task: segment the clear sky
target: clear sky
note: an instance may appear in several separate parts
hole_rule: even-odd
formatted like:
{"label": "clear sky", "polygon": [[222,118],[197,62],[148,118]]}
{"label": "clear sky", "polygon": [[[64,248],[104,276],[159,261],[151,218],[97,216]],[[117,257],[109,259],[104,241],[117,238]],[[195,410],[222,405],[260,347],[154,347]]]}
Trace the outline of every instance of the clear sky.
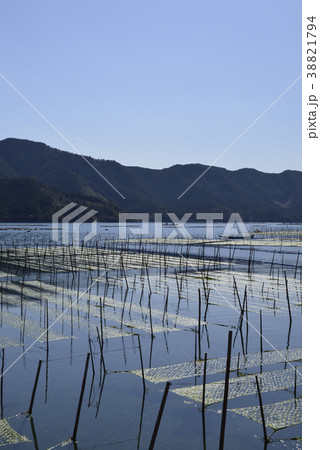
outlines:
{"label": "clear sky", "polygon": [[[301,1],[295,0],[90,0],[18,0],[2,0],[0,4],[0,72],[83,154],[99,158],[116,160],[122,164],[161,168],[180,163],[201,163],[210,165],[301,73]],[[278,172],[288,169],[301,169],[301,81],[300,79],[216,165],[234,170],[245,166],[269,172]],[[14,137],[40,141],[54,147],[74,152],[62,138],[46,124],[44,120],[0,78],[0,139]]]}

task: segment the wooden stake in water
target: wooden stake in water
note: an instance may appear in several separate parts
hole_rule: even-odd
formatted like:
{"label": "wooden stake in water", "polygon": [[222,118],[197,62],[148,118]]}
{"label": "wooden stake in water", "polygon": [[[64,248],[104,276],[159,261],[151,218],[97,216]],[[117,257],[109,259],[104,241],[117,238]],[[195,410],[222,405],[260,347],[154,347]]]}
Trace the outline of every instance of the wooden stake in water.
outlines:
{"label": "wooden stake in water", "polygon": [[299,257],[300,255],[300,251],[298,251],[296,264],[295,269],[294,275],[294,279],[296,279],[297,272],[298,268]]}
{"label": "wooden stake in water", "polygon": [[263,331],[262,326],[262,312],[260,309],[260,349],[261,355],[262,357],[263,349],[263,339],[262,335]]}
{"label": "wooden stake in water", "polygon": [[207,314],[209,303],[209,299],[210,293],[211,291],[209,287],[207,290],[206,301],[206,305],[204,317],[204,321],[207,321]]}
{"label": "wooden stake in water", "polygon": [[3,347],[1,350],[2,356],[1,354],[2,359],[1,364],[1,383],[0,387],[1,395],[1,419],[3,419],[3,382],[4,364],[4,360],[5,350]]}
{"label": "wooden stake in water", "polygon": [[201,291],[199,287],[198,291],[199,303],[198,307],[199,305],[198,318],[198,331],[200,337],[201,320]]}
{"label": "wooden stake in water", "polygon": [[166,295],[165,303],[163,315],[162,322],[164,322],[165,314],[167,312],[168,304],[169,288],[169,286],[167,286],[167,290]]}
{"label": "wooden stake in water", "polygon": [[237,376],[239,376],[239,371],[240,357],[240,352],[238,352],[237,363]]}
{"label": "wooden stake in water", "polygon": [[126,285],[127,291],[129,288],[129,287],[127,279],[125,270],[123,261],[123,257],[121,257],[121,261],[122,269]]}
{"label": "wooden stake in water", "polygon": [[289,314],[290,324],[292,323],[292,319],[290,303],[289,297],[288,284],[286,273],[286,271],[284,271],[285,281],[286,288],[286,292],[288,307]]}
{"label": "wooden stake in water", "polygon": [[175,275],[177,287],[177,291],[179,300],[179,302],[181,297],[180,293],[180,289],[178,279],[176,269],[175,271]]}
{"label": "wooden stake in water", "polygon": [[270,269],[269,277],[270,276],[271,276],[273,270],[273,266],[275,255],[276,250],[274,250],[271,264]]}
{"label": "wooden stake in water", "polygon": [[153,433],[150,443],[149,448],[149,450],[153,450],[157,435],[161,420],[166,401],[169,390],[171,383],[167,381],[163,396],[158,415]]}
{"label": "wooden stake in water", "polygon": [[150,326],[151,338],[153,339],[155,337],[153,331],[152,317],[151,306],[151,291],[149,294],[149,312]]}
{"label": "wooden stake in water", "polygon": [[85,387],[86,380],[88,368],[90,353],[88,353],[86,359],[85,367],[82,384],[79,400],[78,406],[75,423],[73,432],[72,436],[72,440],[75,441],[76,441],[76,437],[80,415],[83,398]]}
{"label": "wooden stake in water", "polygon": [[104,339],[103,334],[103,326],[102,309],[102,299],[100,296],[100,323],[101,339],[101,346],[103,349],[103,343]]}
{"label": "wooden stake in water", "polygon": [[259,383],[258,378],[259,377],[255,376],[259,400],[260,408],[261,415],[263,428],[265,444],[268,440],[267,434],[265,421],[263,407],[261,395]]}
{"label": "wooden stake in water", "polygon": [[145,388],[146,390],[145,383],[144,370],[143,363],[142,352],[140,338],[139,334],[137,335],[139,348],[140,358],[141,367],[142,377],[144,390],[145,392]]}
{"label": "wooden stake in water", "polygon": [[40,373],[41,366],[42,364],[42,360],[39,360],[37,369],[36,376],[34,384],[31,398],[29,408],[27,412],[28,416],[32,414],[33,405],[36,392],[38,382]]}
{"label": "wooden stake in water", "polygon": [[224,446],[225,427],[226,423],[227,403],[228,399],[229,379],[230,370],[231,354],[232,335],[232,331],[230,330],[228,334],[228,342],[227,359],[226,363],[225,382],[224,396],[222,414],[220,437],[219,450],[223,450]]}
{"label": "wooden stake in water", "polygon": [[151,284],[150,282],[148,269],[147,264],[146,262],[146,268],[145,266],[146,270],[147,277],[149,289],[150,294],[152,294]]}

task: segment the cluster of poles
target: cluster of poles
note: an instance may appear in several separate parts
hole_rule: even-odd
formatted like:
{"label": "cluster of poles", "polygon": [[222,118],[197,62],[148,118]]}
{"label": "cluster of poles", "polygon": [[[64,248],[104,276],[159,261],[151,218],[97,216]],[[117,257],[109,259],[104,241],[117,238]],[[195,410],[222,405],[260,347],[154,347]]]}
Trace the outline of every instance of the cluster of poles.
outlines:
{"label": "cluster of poles", "polygon": [[[208,257],[204,244],[196,251],[191,244],[183,247],[183,254],[162,243],[146,247],[142,241],[138,242],[110,240],[105,242],[102,248],[99,244],[77,248],[70,247],[57,247],[49,245],[20,246],[0,247],[0,271],[7,274],[7,279],[1,281],[1,311],[4,303],[3,284],[18,275],[21,288],[21,317],[26,323],[26,312],[23,308],[24,294],[24,285],[29,274],[35,274],[40,281],[43,273],[50,277],[50,283],[58,286],[59,273],[64,277],[63,288],[76,290],[79,298],[81,283],[81,274],[87,274],[88,305],[90,305],[91,286],[94,282],[93,272],[99,276],[103,273],[104,293],[99,297],[100,319],[96,329],[96,335],[100,357],[100,370],[103,374],[99,403],[103,389],[104,377],[107,371],[104,355],[104,320],[103,313],[109,286],[113,287],[112,298],[119,281],[125,288],[124,297],[121,290],[123,305],[121,318],[123,318],[127,298],[131,288],[131,306],[136,286],[136,273],[130,287],[127,270],[140,264],[140,277],[147,280],[149,319],[151,340],[154,338],[151,297],[154,292],[150,278],[150,271],[155,268],[166,276],[170,270],[176,281],[177,293],[177,315],[183,294],[183,281],[191,271],[201,271],[203,284],[202,288],[198,288],[198,326],[194,329],[196,340],[198,335],[199,354],[198,358],[201,359],[200,336],[202,321],[206,322],[211,290],[208,281],[211,272],[222,268],[224,263],[230,266],[236,261],[235,254],[237,246],[229,246],[227,254],[223,256],[220,246],[213,247],[212,257]],[[88,336],[89,351],[86,356],[85,366],[71,439],[76,447],[78,429],[90,360],[93,374],[95,374],[93,340]],[[219,446],[219,450],[224,449],[232,343],[232,331],[228,331],[228,337],[224,391]],[[244,347],[242,329],[245,322],[248,338],[248,303],[247,286],[245,286],[243,299],[241,300],[237,283],[234,277],[233,290],[240,310],[238,326],[233,340],[240,332],[243,352],[248,353]],[[171,384],[169,380],[166,384],[153,432],[150,440],[149,449],[154,449]],[[276,250],[274,251],[270,267],[270,276],[276,276],[276,267],[284,274],[290,329],[292,322],[292,317],[287,276],[284,262],[279,266],[275,261]],[[32,416],[34,403],[42,364],[42,360],[39,360],[27,415],[30,419],[36,448],[38,447]],[[207,352],[205,353],[204,362],[202,408],[204,443],[206,447],[205,431],[206,385]],[[265,444],[268,438],[258,377],[256,375],[256,382]],[[140,337],[137,333],[144,397],[146,390],[146,383]],[[247,274],[253,273],[255,264],[255,249],[251,247],[247,261]],[[3,401],[4,348],[1,352],[1,378],[0,387],[2,411],[3,411]],[[162,323],[164,324],[168,312],[169,286],[167,287],[164,297]],[[301,277],[300,254],[298,252],[293,278]],[[49,329],[49,309],[46,301],[44,328]],[[263,353],[262,336],[262,313],[260,310],[260,349]],[[110,261],[116,263],[111,276],[108,268]],[[139,302],[141,307],[144,290],[143,285]],[[47,356],[49,351],[49,336],[47,332]],[[197,343],[195,344],[195,359],[197,359]],[[99,293],[99,280],[95,287]],[[22,341],[24,341],[24,324]]]}

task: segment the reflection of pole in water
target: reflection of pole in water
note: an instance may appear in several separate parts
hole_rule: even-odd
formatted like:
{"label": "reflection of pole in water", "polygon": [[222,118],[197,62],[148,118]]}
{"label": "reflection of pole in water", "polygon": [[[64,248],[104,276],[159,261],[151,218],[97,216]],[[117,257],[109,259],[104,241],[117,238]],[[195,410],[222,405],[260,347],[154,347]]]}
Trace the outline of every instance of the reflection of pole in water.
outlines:
{"label": "reflection of pole in water", "polygon": [[204,413],[205,407],[205,397],[206,381],[206,377],[207,359],[207,353],[205,353],[204,365],[203,372],[203,387],[202,404],[202,410]]}
{"label": "reflection of pole in water", "polygon": [[70,366],[72,365],[73,355],[73,340],[71,336],[70,343]]}
{"label": "reflection of pole in water", "polygon": [[46,375],[45,392],[45,403],[47,403],[48,389],[48,353],[47,351],[46,362]]}
{"label": "reflection of pole in water", "polygon": [[30,415],[29,419],[31,427],[32,434],[35,448],[35,450],[39,450],[39,446],[38,445],[36,432],[34,424],[33,417],[31,416]]}
{"label": "reflection of pole in water", "polygon": [[4,358],[5,350],[6,349],[2,348],[1,353],[1,381],[0,385],[1,403],[1,419],[3,419],[3,383],[4,375],[3,377],[4,367]]}
{"label": "reflection of pole in water", "polygon": [[198,339],[199,355],[199,359],[201,359],[201,338],[200,334],[201,328],[201,291],[199,287],[198,292]]}
{"label": "reflection of pole in water", "polygon": [[142,376],[144,392],[146,388],[145,385],[145,381],[144,372],[143,361],[141,345],[140,338],[139,334],[137,334],[139,350],[140,360]]}
{"label": "reflection of pole in water", "polygon": [[[95,375],[96,374],[92,373],[92,377],[91,382],[90,391],[88,401],[88,406],[89,408],[92,404],[94,400],[95,394],[95,390],[93,388]],[[91,399],[92,395],[93,393],[93,399]]]}
{"label": "reflection of pole in water", "polygon": [[97,404],[97,409],[96,413],[95,418],[97,418],[99,412],[100,406],[102,395],[103,390],[104,386],[105,378],[106,374],[104,371],[102,380],[101,384],[99,396]]}
{"label": "reflection of pole in water", "polygon": [[89,345],[91,360],[93,375],[95,375],[94,361],[92,348],[91,339],[92,338],[88,337]]}
{"label": "reflection of pole in water", "polygon": [[124,362],[126,366],[127,363],[126,350],[125,345],[124,338],[122,335],[121,337],[123,352]]}
{"label": "reflection of pole in water", "polygon": [[143,394],[141,406],[140,418],[139,427],[138,439],[137,446],[137,450],[141,449],[140,448],[140,443],[142,428],[143,414],[144,410],[145,396],[145,390],[144,388]]}
{"label": "reflection of pole in water", "polygon": [[101,360],[103,367],[103,371],[106,372],[105,362],[104,360],[103,349],[101,341],[99,332],[99,328],[97,327],[96,327],[98,339],[100,351]]}
{"label": "reflection of pole in water", "polygon": [[151,337],[150,345],[150,349],[149,362],[149,368],[151,368],[152,362],[152,358],[153,342],[153,337]]}
{"label": "reflection of pole in water", "polygon": [[203,439],[203,449],[206,450],[206,436],[205,419],[205,413],[203,408],[202,413],[202,423]]}
{"label": "reflection of pole in water", "polygon": [[262,326],[262,312],[260,309],[260,362],[261,360],[260,369],[260,373],[262,373],[263,353],[263,340],[262,335],[263,331]]}

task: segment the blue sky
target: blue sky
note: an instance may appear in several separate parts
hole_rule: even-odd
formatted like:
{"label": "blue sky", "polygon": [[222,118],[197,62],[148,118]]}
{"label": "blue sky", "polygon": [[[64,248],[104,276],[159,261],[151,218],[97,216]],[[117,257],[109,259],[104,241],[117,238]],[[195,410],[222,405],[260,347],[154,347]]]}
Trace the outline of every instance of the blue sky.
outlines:
{"label": "blue sky", "polygon": [[[196,162],[210,165],[301,73],[301,2],[296,0],[225,1],[189,0],[97,0],[90,2],[81,0],[29,1],[3,0],[0,5],[0,72],[29,99],[40,112],[83,154],[99,158],[116,160],[123,164],[157,168]],[[250,167],[269,172],[278,172],[288,169],[301,169],[301,79],[217,164],[230,169]],[[63,139],[59,136],[0,77],[0,138],[17,137],[44,142],[51,146],[74,152]]]}

